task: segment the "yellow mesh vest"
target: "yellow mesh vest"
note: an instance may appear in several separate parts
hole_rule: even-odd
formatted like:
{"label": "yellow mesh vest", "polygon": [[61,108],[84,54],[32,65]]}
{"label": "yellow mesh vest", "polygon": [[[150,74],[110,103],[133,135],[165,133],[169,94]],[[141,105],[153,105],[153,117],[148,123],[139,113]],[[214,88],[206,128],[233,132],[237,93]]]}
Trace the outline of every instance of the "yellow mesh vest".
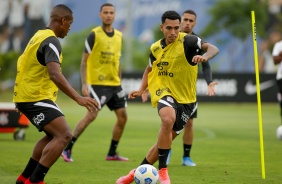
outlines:
{"label": "yellow mesh vest", "polygon": [[178,103],[184,104],[196,102],[196,83],[198,72],[198,65],[193,66],[189,64],[185,56],[183,43],[184,39],[185,33],[180,33],[176,41],[168,45],[162,50],[160,40],[153,44],[150,49],[152,53],[156,59],[153,63],[152,67],[152,71],[148,75],[148,85],[151,96],[151,102],[153,107],[156,107],[159,100],[164,96],[168,95],[174,97]]}
{"label": "yellow mesh vest", "polygon": [[122,41],[122,33],[114,28],[114,37],[108,37],[100,25],[92,30],[95,34],[95,42],[91,52],[87,60],[87,69],[86,80],[88,84],[94,85],[113,86],[117,86],[121,85],[119,74],[120,59],[121,55]]}
{"label": "yellow mesh vest", "polygon": [[[23,54],[19,58],[17,64],[17,74],[14,88],[14,92],[13,101],[16,102],[33,102],[45,99],[49,99],[55,101],[57,97],[58,88],[53,82],[50,78],[48,71],[46,66],[41,65],[37,59],[36,53],[41,43],[47,38],[52,36],[56,36],[52,30],[48,29],[44,30],[40,30],[32,37],[27,46]],[[62,62],[62,55],[60,55],[60,62]]]}

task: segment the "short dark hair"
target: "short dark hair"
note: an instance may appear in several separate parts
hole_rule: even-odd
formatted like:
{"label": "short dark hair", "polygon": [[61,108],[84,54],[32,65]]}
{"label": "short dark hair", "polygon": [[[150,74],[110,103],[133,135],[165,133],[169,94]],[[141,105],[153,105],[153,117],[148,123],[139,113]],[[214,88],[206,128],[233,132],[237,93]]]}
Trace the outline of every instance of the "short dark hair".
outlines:
{"label": "short dark hair", "polygon": [[197,16],[197,15],[195,11],[191,10],[185,10],[182,14],[182,15],[186,13],[190,14],[195,15],[196,18]]}
{"label": "short dark hair", "polygon": [[103,7],[108,6],[114,7],[114,5],[110,3],[106,3],[102,4],[100,8],[100,13],[102,11]]}
{"label": "short dark hair", "polygon": [[175,20],[177,20],[178,18],[179,22],[181,22],[181,18],[179,14],[175,11],[169,10],[171,11],[166,11],[162,16],[161,21],[162,19],[162,23],[164,23],[166,19]]}
{"label": "short dark hair", "polygon": [[58,9],[56,8],[61,9],[62,9],[66,11],[71,14],[73,14],[72,10],[67,6],[63,4],[59,4],[55,6],[54,5],[53,9]]}
{"label": "short dark hair", "polygon": [[59,19],[63,18],[63,17],[69,20],[73,19],[72,13],[73,14],[72,10],[67,6],[63,4],[59,4],[55,6],[54,6],[51,12],[50,17],[51,18],[55,19],[59,21]]}

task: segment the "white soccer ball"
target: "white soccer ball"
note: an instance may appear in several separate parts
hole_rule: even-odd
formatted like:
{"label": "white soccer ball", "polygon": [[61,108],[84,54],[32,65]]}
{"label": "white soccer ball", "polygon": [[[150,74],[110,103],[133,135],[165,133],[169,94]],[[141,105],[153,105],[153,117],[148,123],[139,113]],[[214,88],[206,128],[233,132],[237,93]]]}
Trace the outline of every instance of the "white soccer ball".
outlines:
{"label": "white soccer ball", "polygon": [[134,180],[136,184],[157,184],[157,183],[159,179],[158,171],[153,165],[147,164],[142,164],[144,165],[140,165],[135,171],[134,176]]}
{"label": "white soccer ball", "polygon": [[276,133],[276,135],[279,140],[282,140],[282,125],[281,125],[277,128]]}

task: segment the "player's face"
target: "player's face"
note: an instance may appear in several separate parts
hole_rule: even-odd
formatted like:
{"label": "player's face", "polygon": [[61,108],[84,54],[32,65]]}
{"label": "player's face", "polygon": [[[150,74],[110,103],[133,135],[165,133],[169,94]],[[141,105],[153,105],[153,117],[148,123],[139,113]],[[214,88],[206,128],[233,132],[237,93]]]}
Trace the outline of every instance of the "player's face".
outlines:
{"label": "player's face", "polygon": [[181,25],[181,31],[186,33],[191,34],[195,25],[196,25],[196,19],[195,15],[186,13],[185,12],[182,16]]}
{"label": "player's face", "polygon": [[59,35],[58,36],[58,37],[63,38],[66,36],[70,29],[70,27],[73,22],[73,16],[68,16],[70,17],[66,17],[62,18],[62,22],[61,31]]}
{"label": "player's face", "polygon": [[102,21],[102,24],[105,25],[111,25],[113,23],[115,16],[115,11],[114,7],[110,6],[104,6],[101,11],[100,13],[100,17]]}
{"label": "player's face", "polygon": [[166,42],[166,44],[169,44],[173,42],[177,39],[180,29],[180,22],[177,18],[177,20],[174,20],[166,19],[164,23],[160,26],[162,32],[163,32]]}

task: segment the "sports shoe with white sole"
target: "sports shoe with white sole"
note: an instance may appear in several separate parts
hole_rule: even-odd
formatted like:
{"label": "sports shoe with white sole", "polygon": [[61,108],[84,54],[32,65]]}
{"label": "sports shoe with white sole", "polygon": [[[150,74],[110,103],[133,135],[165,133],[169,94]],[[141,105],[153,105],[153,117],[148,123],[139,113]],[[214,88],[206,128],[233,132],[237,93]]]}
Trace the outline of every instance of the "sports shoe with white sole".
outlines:
{"label": "sports shoe with white sole", "polygon": [[73,160],[71,156],[71,150],[63,150],[62,154],[61,155],[63,158],[65,162],[73,162]]}
{"label": "sports shoe with white sole", "polygon": [[192,161],[190,157],[183,157],[182,161],[182,165],[185,166],[196,166],[196,164]]}

